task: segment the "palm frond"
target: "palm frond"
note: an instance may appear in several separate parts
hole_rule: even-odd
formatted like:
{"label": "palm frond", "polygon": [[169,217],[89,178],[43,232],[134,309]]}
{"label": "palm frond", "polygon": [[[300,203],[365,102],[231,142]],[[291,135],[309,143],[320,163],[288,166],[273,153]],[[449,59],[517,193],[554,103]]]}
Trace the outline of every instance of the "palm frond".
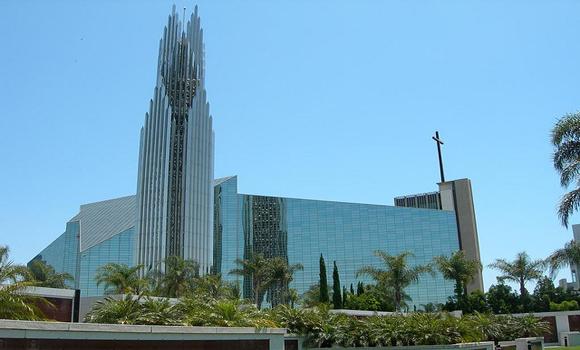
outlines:
{"label": "palm frond", "polygon": [[558,210],[558,215],[560,219],[563,226],[568,227],[568,222],[570,214],[571,215],[580,208],[580,188],[568,192],[564,195],[560,201],[560,204]]}
{"label": "palm frond", "polygon": [[551,140],[553,145],[557,146],[565,140],[569,139],[573,139],[577,140],[580,139],[580,113],[569,113],[564,116],[557,121],[551,133]]}
{"label": "palm frond", "polygon": [[549,271],[551,278],[554,278],[557,272],[561,269],[567,266],[575,265],[580,264],[580,244],[574,240],[573,240],[566,243],[564,247],[555,251],[546,259],[545,263],[549,269]]}

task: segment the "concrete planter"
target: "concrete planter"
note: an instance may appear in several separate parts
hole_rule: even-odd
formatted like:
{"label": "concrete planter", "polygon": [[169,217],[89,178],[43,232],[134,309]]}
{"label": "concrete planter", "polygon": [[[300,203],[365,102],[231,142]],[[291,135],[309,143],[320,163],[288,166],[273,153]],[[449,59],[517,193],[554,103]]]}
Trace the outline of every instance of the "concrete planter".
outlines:
{"label": "concrete planter", "polygon": [[580,345],[580,332],[575,331],[573,332],[561,332],[559,335],[560,344],[564,346],[576,346]]}
{"label": "concrete planter", "polygon": [[498,343],[500,349],[505,350],[544,350],[544,337],[531,337],[529,338],[520,338],[513,341],[506,341]]}
{"label": "concrete planter", "polygon": [[128,325],[65,323],[59,322],[0,320],[0,350],[29,350],[46,348],[67,350],[126,349],[137,349],[146,350],[159,349],[174,350],[191,348],[196,349],[226,350],[239,349],[284,350],[284,341],[285,329],[271,328],[258,329],[254,328],[220,327],[199,327]]}

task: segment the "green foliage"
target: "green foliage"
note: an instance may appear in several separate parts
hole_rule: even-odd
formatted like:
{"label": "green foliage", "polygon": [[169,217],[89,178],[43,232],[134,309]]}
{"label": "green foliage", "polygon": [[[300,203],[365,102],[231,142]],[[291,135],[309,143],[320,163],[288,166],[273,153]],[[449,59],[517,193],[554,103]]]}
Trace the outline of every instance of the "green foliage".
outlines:
{"label": "green foliage", "polygon": [[192,293],[195,297],[206,301],[224,299],[236,300],[240,298],[239,291],[236,284],[223,281],[221,275],[204,275],[206,276],[199,277],[195,279]]}
{"label": "green foliage", "polygon": [[532,307],[533,311],[540,312],[550,311],[550,303],[557,299],[557,291],[551,279],[547,277],[543,277],[537,282],[532,298]]}
{"label": "green foliage", "polygon": [[38,308],[37,303],[48,303],[44,298],[32,297],[21,294],[22,289],[29,285],[21,282],[16,282],[12,284],[0,287],[0,319],[29,320],[43,320],[45,317],[41,310]]}
{"label": "green foliage", "polygon": [[518,297],[513,291],[511,287],[503,283],[499,283],[490,287],[486,295],[487,302],[489,306],[494,314],[506,314],[519,312],[518,311],[517,307],[518,303]]}
{"label": "green foliage", "polygon": [[326,267],[324,259],[322,254],[320,255],[319,266],[319,289],[320,287],[319,296],[319,301],[322,303],[328,303],[330,299],[329,298],[327,278]]}
{"label": "green foliage", "polygon": [[346,297],[343,297],[343,309],[377,311],[386,311],[390,312],[395,311],[392,289],[381,285],[370,285],[364,286],[361,282],[357,287],[359,294],[346,293]]}
{"label": "green foliage", "polygon": [[422,306],[424,312],[432,313],[437,312],[441,312],[443,309],[443,305],[434,303],[429,303],[420,305]]}
{"label": "green foliage", "polygon": [[50,304],[43,298],[27,296],[22,294],[22,290],[27,287],[33,284],[23,280],[29,279],[30,275],[26,267],[14,264],[9,257],[9,248],[6,246],[0,246],[0,319],[33,320],[40,320],[46,318],[37,306],[38,303]]}
{"label": "green foliage", "polygon": [[466,314],[477,313],[475,312],[483,313],[490,312],[491,309],[486,298],[486,294],[481,291],[477,290],[464,297],[461,301],[458,301],[456,297],[450,297],[447,303],[443,306],[443,310],[448,311],[460,310]]}
{"label": "green foliage", "polygon": [[238,275],[252,280],[252,297],[257,308],[260,309],[265,294],[268,292],[269,300],[273,306],[280,304],[286,304],[296,301],[297,297],[296,293],[290,293],[289,285],[293,279],[294,272],[304,269],[302,264],[297,264],[289,265],[287,261],[282,257],[266,258],[261,254],[255,254],[246,259],[237,259],[235,262],[239,267],[230,271],[230,274]]}
{"label": "green foliage", "polygon": [[287,260],[281,257],[275,257],[270,259],[269,260],[269,273],[266,279],[266,284],[268,287],[269,300],[274,307],[280,304],[289,304],[291,296],[289,286],[293,279],[293,277],[296,271],[303,270],[303,265],[299,263],[290,265]]}
{"label": "green foliage", "polygon": [[572,300],[568,301],[564,301],[560,303],[550,302],[549,305],[550,311],[564,311],[577,310],[579,309],[579,305],[577,301],[575,300]]}
{"label": "green foliage", "polygon": [[165,273],[157,272],[150,272],[145,279],[140,277],[141,265],[133,267],[121,264],[110,263],[98,268],[96,278],[98,284],[105,284],[105,290],[106,294],[131,295],[142,295],[157,296],[163,298],[184,296],[193,294],[203,300],[230,299],[239,299],[239,289],[232,283],[224,282],[220,275],[212,275],[198,276],[198,265],[194,262],[175,257],[166,258]]}
{"label": "green foliage", "polygon": [[360,319],[342,314],[330,313],[327,307],[309,309],[295,310],[280,308],[272,310],[271,315],[276,322],[287,329],[291,333],[305,335],[308,347],[362,347],[428,345],[440,345],[464,342],[491,340],[497,341],[506,340],[512,340],[519,337],[541,335],[548,329],[546,323],[536,318],[529,316],[516,318],[511,316],[496,316],[477,313],[459,318],[452,317],[445,313],[415,313],[407,315],[383,316],[376,316]]}
{"label": "green foliage", "polygon": [[30,282],[36,286],[54,288],[68,288],[65,282],[74,280],[73,276],[67,273],[57,273],[53,267],[42,260],[38,259],[34,259],[27,266],[29,273],[25,276],[25,280]]}
{"label": "green foliage", "polygon": [[356,293],[358,295],[360,295],[364,293],[364,284],[362,282],[358,282],[357,284],[357,288]]}
{"label": "green foliage", "polygon": [[292,288],[289,288],[288,293],[288,301],[291,308],[294,308],[296,304],[299,300],[300,298],[298,293],[296,289]]}
{"label": "green foliage", "polygon": [[151,277],[158,282],[156,294],[166,297],[174,298],[183,297],[192,291],[194,287],[194,283],[199,276],[199,265],[196,261],[184,259],[178,256],[168,256],[164,262],[164,272],[159,272]]}
{"label": "green foliage", "polygon": [[95,279],[98,285],[104,284],[106,294],[129,294],[138,293],[144,288],[145,283],[139,276],[139,272],[143,265],[139,265],[134,267],[130,267],[124,264],[109,263],[98,268],[96,274]]}
{"label": "green foliage", "polygon": [[487,302],[485,293],[479,290],[476,290],[468,295],[465,302],[465,313],[486,313],[490,311],[490,308]]}
{"label": "green foliage", "polygon": [[580,189],[578,185],[580,178],[580,113],[573,114],[567,114],[556,122],[552,131],[551,140],[554,147],[553,160],[554,167],[560,174],[560,183],[562,187],[567,188],[572,184],[575,184],[575,188],[564,195],[559,202],[558,214],[562,224],[568,228],[568,218],[572,214],[580,207]]}
{"label": "green foliage", "polygon": [[496,259],[496,261],[488,266],[501,272],[503,274],[496,278],[499,282],[510,281],[517,283],[519,285],[520,295],[520,303],[523,311],[528,311],[527,308],[529,299],[527,298],[528,294],[525,284],[530,281],[537,280],[543,277],[543,273],[545,264],[543,260],[531,260],[529,256],[526,252],[521,252],[516,255],[515,261],[507,261],[504,259]]}
{"label": "green foliage", "polygon": [[371,293],[362,293],[364,294],[356,295],[352,294],[348,295],[347,300],[344,306],[345,309],[358,310],[379,311],[383,311],[383,309],[380,300],[377,300],[376,296]]}
{"label": "green foliage", "polygon": [[138,316],[135,322],[136,324],[155,325],[173,325],[177,326],[186,324],[183,322],[184,316],[179,306],[173,303],[168,298],[145,297],[144,301],[141,302],[139,306]]}
{"label": "green foliage", "polygon": [[269,260],[265,258],[262,254],[253,254],[247,259],[236,259],[235,262],[238,266],[238,268],[231,270],[230,274],[242,276],[246,278],[250,278],[252,282],[252,297],[257,308],[260,309],[265,293],[269,287],[270,275],[270,271]]}
{"label": "green foliage", "polygon": [[109,298],[96,304],[86,317],[87,322],[127,324],[244,327],[284,327],[290,333],[304,336],[309,347],[353,347],[437,345],[488,340],[498,341],[530,336],[541,335],[548,330],[547,324],[532,316],[519,317],[490,315],[477,313],[460,318],[456,318],[444,313],[415,313],[407,315],[375,316],[360,319],[339,313],[332,313],[327,305],[306,309],[295,309],[282,305],[267,311],[258,310],[254,305],[237,300],[226,300],[202,301],[196,298],[186,297],[173,304],[167,299],[127,295],[123,299],[117,300]]}
{"label": "green foliage", "polygon": [[470,328],[474,329],[482,336],[484,340],[495,341],[499,341],[512,340],[518,338],[536,336],[541,336],[550,331],[548,323],[531,315],[527,315],[522,317],[516,317],[508,315],[503,315],[481,314],[478,313],[466,316],[462,318]]}
{"label": "green foliage", "polygon": [[309,308],[309,307],[313,307],[317,306],[321,303],[320,300],[320,288],[319,284],[315,284],[310,286],[308,290],[302,294],[301,299],[301,306]]}
{"label": "green foliage", "polygon": [[466,287],[482,267],[479,261],[466,258],[464,251],[459,250],[448,256],[439,256],[434,258],[435,264],[445,279],[455,281],[455,298],[458,305],[458,309],[464,310],[467,306],[467,302]]}
{"label": "green foliage", "polygon": [[11,283],[15,283],[21,281],[26,278],[29,273],[27,268],[23,266],[14,264],[12,260],[10,260],[9,255],[9,248],[6,246],[0,246],[0,284]]}
{"label": "green foliage", "polygon": [[564,267],[573,266],[580,264],[580,244],[574,240],[570,240],[572,241],[567,242],[564,247],[555,251],[546,259],[546,263],[549,267],[550,271],[550,276],[554,278],[558,271]]}
{"label": "green foliage", "polygon": [[167,298],[145,297],[141,295],[126,294],[121,299],[117,299],[110,297],[96,303],[90,312],[85,316],[85,322],[94,323],[121,324],[167,325],[186,325],[183,321],[183,314],[180,309],[171,303]]}
{"label": "green foliage", "polygon": [[379,291],[385,295],[389,295],[394,302],[396,311],[401,311],[405,304],[405,300],[410,300],[410,297],[405,293],[405,289],[412,283],[417,283],[419,278],[422,274],[429,273],[434,274],[430,265],[423,265],[409,266],[407,259],[414,256],[409,252],[404,252],[398,255],[390,255],[383,251],[378,250],[374,252],[375,256],[379,257],[384,266],[383,270],[374,266],[366,266],[362,268],[357,272],[357,276],[364,275],[368,275],[374,280]]}
{"label": "green foliage", "polygon": [[109,297],[102,301],[96,303],[92,310],[87,314],[85,321],[93,323],[133,324],[150,325],[179,325],[202,326],[237,327],[275,327],[279,326],[267,314],[259,311],[254,305],[245,303],[239,300],[222,299],[218,300],[205,300],[187,297],[175,302],[165,298],[149,297],[141,295],[126,295],[120,300]]}
{"label": "green foliage", "polygon": [[272,321],[267,314],[257,309],[255,305],[238,300],[218,300],[208,303],[200,303],[199,300],[192,298],[187,298],[182,300],[179,306],[183,311],[185,323],[191,326],[208,326],[231,327],[256,327],[260,328],[267,327],[275,327],[278,325]]}
{"label": "green foliage", "polygon": [[336,261],[334,261],[333,274],[333,305],[335,309],[341,309],[343,304],[342,299],[341,287],[339,274],[338,269],[336,263]]}

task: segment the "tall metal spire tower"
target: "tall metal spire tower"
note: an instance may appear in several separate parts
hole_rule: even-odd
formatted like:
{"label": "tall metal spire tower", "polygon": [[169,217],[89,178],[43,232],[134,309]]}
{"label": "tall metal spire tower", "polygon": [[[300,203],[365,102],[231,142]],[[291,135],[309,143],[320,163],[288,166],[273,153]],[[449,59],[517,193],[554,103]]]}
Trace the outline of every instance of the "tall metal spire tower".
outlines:
{"label": "tall metal spire tower", "polygon": [[205,75],[203,33],[196,7],[185,27],[179,17],[174,6],[160,42],[156,86],[140,137],[139,163],[137,196],[138,212],[136,252],[137,263],[153,269],[164,269],[163,260],[170,255],[198,261],[201,272],[209,271],[212,262],[213,242],[213,193],[212,189],[214,158],[214,136],[204,82]]}

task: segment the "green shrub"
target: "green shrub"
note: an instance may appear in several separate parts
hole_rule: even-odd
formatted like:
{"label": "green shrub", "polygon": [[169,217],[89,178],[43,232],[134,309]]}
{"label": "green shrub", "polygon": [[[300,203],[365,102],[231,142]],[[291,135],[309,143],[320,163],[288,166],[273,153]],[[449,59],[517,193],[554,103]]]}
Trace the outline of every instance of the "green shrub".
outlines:
{"label": "green shrub", "polygon": [[579,309],[579,305],[577,301],[575,300],[570,300],[568,301],[563,301],[560,303],[550,302],[550,311],[562,311],[577,310]]}
{"label": "green shrub", "polygon": [[271,315],[275,322],[288,329],[290,333],[305,335],[308,346],[317,347],[329,347],[333,346],[352,347],[431,345],[440,345],[467,342],[512,340],[518,338],[532,336],[541,336],[549,330],[548,324],[532,316],[517,317],[505,315],[496,315],[476,313],[459,318],[453,317],[446,313],[424,313],[400,314],[389,316],[375,316],[359,319],[341,314],[330,313],[328,307],[294,310],[287,307],[280,307],[272,310]]}
{"label": "green shrub", "polygon": [[87,315],[87,322],[129,324],[211,326],[232,327],[284,327],[291,333],[304,336],[308,345],[312,347],[364,347],[387,346],[438,345],[489,340],[495,341],[510,340],[523,337],[543,335],[549,329],[547,323],[532,316],[517,317],[476,313],[459,318],[454,317],[447,313],[415,313],[359,318],[340,313],[333,313],[328,305],[306,309],[295,309],[282,305],[270,310],[259,310],[252,304],[236,300],[204,300],[192,298],[185,298],[174,304],[167,299],[157,299],[130,295],[120,300],[109,298],[96,304],[92,311]]}
{"label": "green shrub", "polygon": [[357,295],[349,294],[346,302],[344,306],[345,309],[360,310],[377,311],[381,310],[381,303],[373,294],[369,293],[363,293],[365,294]]}

